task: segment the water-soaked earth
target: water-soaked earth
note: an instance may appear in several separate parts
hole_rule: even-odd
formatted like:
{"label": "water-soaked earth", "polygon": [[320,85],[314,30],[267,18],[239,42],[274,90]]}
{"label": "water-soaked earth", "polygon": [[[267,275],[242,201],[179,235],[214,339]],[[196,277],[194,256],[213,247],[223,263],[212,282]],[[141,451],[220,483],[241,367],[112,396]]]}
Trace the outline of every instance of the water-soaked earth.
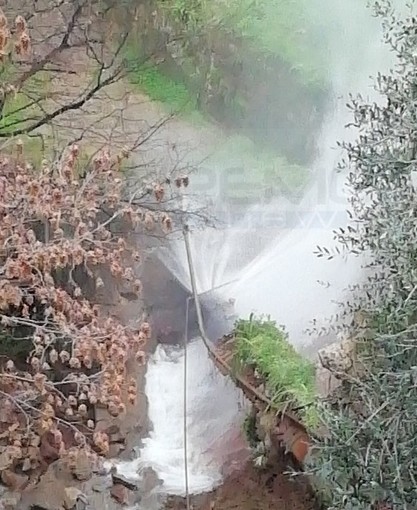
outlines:
{"label": "water-soaked earth", "polygon": [[[190,498],[193,510],[270,510],[274,509],[285,510],[316,510],[317,506],[313,495],[306,480],[285,474],[286,468],[284,463],[277,460],[275,464],[264,471],[254,467],[253,462],[249,461],[228,477],[218,489],[210,493]],[[186,510],[186,502],[179,498],[171,498],[166,507],[167,510]]]}

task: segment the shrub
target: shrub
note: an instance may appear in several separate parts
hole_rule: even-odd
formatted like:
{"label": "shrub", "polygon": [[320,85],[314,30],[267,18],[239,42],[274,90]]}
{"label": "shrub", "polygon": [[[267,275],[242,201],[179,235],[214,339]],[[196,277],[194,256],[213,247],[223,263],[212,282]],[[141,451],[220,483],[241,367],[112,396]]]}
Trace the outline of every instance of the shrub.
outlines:
{"label": "shrub", "polygon": [[347,157],[343,166],[350,169],[349,184],[352,191],[351,206],[352,225],[348,228],[335,233],[345,251],[355,254],[365,253],[369,261],[366,282],[354,289],[354,300],[345,310],[348,320],[344,325],[356,343],[357,374],[337,374],[344,381],[341,390],[324,404],[322,412],[329,433],[318,445],[313,467],[318,479],[325,482],[325,501],[329,509],[416,509],[417,487],[415,475],[415,459],[417,452],[417,400],[415,391],[417,358],[417,292],[416,254],[417,250],[416,191],[412,181],[416,167],[415,120],[417,116],[416,92],[417,88],[415,51],[417,32],[417,19],[413,16],[398,18],[390,1],[381,1],[375,4],[376,12],[382,19],[387,40],[398,58],[395,72],[377,77],[375,86],[384,98],[380,104],[366,102],[361,98],[353,98],[349,105],[361,134],[355,143],[343,145]]}

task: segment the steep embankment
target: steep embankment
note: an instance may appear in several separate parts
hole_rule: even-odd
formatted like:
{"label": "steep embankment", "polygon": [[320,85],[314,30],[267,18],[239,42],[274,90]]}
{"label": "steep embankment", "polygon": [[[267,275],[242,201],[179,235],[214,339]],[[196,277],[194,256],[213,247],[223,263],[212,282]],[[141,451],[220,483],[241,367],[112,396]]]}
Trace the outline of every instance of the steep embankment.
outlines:
{"label": "steep embankment", "polygon": [[[184,106],[188,109],[198,109],[224,125],[252,139],[259,145],[282,154],[289,160],[304,164],[311,160],[318,134],[317,126],[321,123],[328,99],[329,85],[325,67],[326,59],[322,37],[318,38],[303,2],[261,2],[255,7],[247,2],[234,2],[225,8],[221,1],[208,2],[204,1],[185,3],[172,0],[165,2],[151,0],[140,4],[137,8],[134,26],[134,34],[129,41],[127,54],[134,81],[156,99],[165,100],[177,107]],[[320,50],[311,51],[313,41]],[[120,23],[126,22],[121,9]]]}

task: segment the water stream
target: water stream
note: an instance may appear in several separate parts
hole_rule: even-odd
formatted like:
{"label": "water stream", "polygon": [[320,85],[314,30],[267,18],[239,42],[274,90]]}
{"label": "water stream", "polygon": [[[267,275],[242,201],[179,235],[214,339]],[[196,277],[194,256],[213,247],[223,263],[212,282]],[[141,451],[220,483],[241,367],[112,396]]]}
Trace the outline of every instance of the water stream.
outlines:
{"label": "water stream", "polygon": [[[347,220],[343,175],[334,173],[340,154],[335,148],[337,140],[345,140],[354,137],[355,133],[346,131],[345,126],[351,119],[345,105],[350,91],[375,98],[369,77],[388,67],[387,49],[382,44],[379,24],[359,0],[332,0],[328,5],[326,20],[332,28],[332,43],[328,52],[328,65],[333,87],[333,107],[321,129],[320,144],[311,170],[312,178],[310,189],[298,205],[282,197],[267,204],[259,198],[238,221],[229,222],[222,228],[201,230],[192,234],[192,245],[200,293],[224,285],[216,293],[219,301],[234,298],[236,314],[245,318],[252,312],[269,315],[287,328],[290,340],[300,350],[313,357],[317,349],[316,340],[307,334],[306,330],[314,320],[321,322],[333,315],[344,298],[347,286],[362,278],[361,259],[353,258],[318,259],[314,254],[317,245],[332,246],[334,229],[343,226]],[[243,420],[242,398],[232,384],[214,369],[200,341],[196,339],[189,346],[188,400],[187,429],[188,434],[190,491],[194,493],[209,490],[222,480],[222,465],[242,448],[236,432]],[[146,392],[149,399],[149,415],[153,428],[136,461],[119,466],[126,475],[135,476],[142,467],[152,466],[163,481],[162,491],[173,494],[184,494],[183,375],[184,356],[181,349],[159,346],[149,365],[146,381]],[[161,251],[160,257],[185,288],[190,286],[183,240],[174,238],[168,250]],[[224,203],[218,203],[214,195],[214,207],[224,212]],[[322,5],[316,9],[316,16],[326,11]],[[203,193],[197,182],[192,193]]]}
{"label": "water stream", "polygon": [[[229,378],[219,375],[208,356],[204,345],[200,338],[191,341],[188,347],[188,354],[190,362],[187,374],[188,390],[187,406],[188,464],[189,485],[193,494],[209,490],[220,482],[224,471],[232,467],[236,452],[242,454],[245,447],[241,437],[241,428],[245,406],[241,392],[237,390]],[[185,495],[184,441],[183,423],[184,415],[183,396],[184,358],[182,348],[163,345],[159,345],[148,367],[146,383],[149,402],[149,416],[153,423],[153,430],[145,440],[140,456],[136,461],[120,464],[119,471],[131,478],[139,478],[141,470],[146,467],[152,467],[164,481],[162,490],[168,494]]]}

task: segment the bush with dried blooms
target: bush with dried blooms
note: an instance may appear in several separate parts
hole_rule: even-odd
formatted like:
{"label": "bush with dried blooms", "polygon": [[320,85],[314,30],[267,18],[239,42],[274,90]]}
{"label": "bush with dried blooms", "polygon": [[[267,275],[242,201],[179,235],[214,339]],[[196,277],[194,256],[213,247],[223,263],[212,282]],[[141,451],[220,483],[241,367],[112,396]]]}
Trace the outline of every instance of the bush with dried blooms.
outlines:
{"label": "bush with dried blooms", "polygon": [[[123,183],[119,170],[121,160],[129,155],[125,153],[113,158],[108,150],[101,150],[81,177],[78,171],[79,148],[75,145],[69,148],[61,161],[35,169],[23,160],[22,143],[17,143],[17,155],[0,157],[0,345],[21,343],[29,346],[23,359],[3,356],[0,360],[0,436],[3,446],[0,450],[0,469],[34,469],[40,464],[39,452],[46,437],[59,456],[74,454],[73,445],[91,448],[91,452],[106,454],[110,443],[105,433],[95,431],[95,409],[97,405],[106,406],[112,416],[126,412],[126,406],[135,401],[136,383],[126,377],[126,361],[134,355],[140,363],[144,357],[143,347],[150,335],[150,325],[144,321],[137,330],[129,329],[113,318],[102,316],[99,307],[87,299],[82,285],[75,282],[74,273],[80,270],[99,288],[105,284],[99,274],[108,274],[127,283],[138,293],[142,285],[135,279],[133,267],[127,267],[126,260],[138,260],[138,254],[129,249],[125,240],[112,233],[111,226],[116,222],[125,222],[133,229],[152,220],[154,224],[166,222],[166,216],[146,211],[139,205],[144,190],[133,191],[129,197],[124,196]],[[163,188],[158,183],[153,190],[155,197],[163,196]],[[65,285],[60,285],[61,276],[65,274]]]}
{"label": "bush with dried blooms", "polygon": [[3,12],[0,10],[0,60],[2,62],[12,54],[16,56],[29,56],[31,48],[31,43],[26,20],[19,14],[15,19],[14,26],[10,27],[7,19]]}

